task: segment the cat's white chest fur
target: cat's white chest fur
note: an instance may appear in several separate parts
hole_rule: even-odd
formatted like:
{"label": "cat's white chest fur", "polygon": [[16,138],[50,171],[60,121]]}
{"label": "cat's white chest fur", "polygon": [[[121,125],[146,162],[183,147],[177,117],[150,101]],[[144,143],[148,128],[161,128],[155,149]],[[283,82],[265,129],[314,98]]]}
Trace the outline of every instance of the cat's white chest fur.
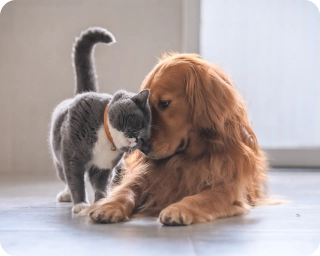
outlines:
{"label": "cat's white chest fur", "polygon": [[109,119],[107,120],[110,133],[112,136],[115,144],[118,148],[125,147],[132,147],[136,146],[136,139],[134,138],[127,138],[123,132],[118,131],[114,128],[112,126],[110,123]]}
{"label": "cat's white chest fur", "polygon": [[117,150],[112,152],[111,147],[111,143],[108,139],[105,132],[103,124],[98,130],[97,133],[98,139],[94,146],[93,151],[93,155],[91,163],[92,164],[102,169],[110,169],[110,170],[114,167],[113,164],[115,160],[119,158],[120,154],[123,154]]}

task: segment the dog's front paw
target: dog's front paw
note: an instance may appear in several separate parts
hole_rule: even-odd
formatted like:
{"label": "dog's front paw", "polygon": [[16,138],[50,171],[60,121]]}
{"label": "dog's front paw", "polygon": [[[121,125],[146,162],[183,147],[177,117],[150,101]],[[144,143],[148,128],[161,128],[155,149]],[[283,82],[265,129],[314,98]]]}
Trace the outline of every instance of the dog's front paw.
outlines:
{"label": "dog's front paw", "polygon": [[87,208],[88,206],[89,208],[89,204],[84,202],[80,202],[82,203],[79,203],[73,206],[72,210],[74,213],[78,213],[83,210]]}
{"label": "dog's front paw", "polygon": [[90,214],[90,218],[95,222],[100,223],[115,223],[128,220],[129,219],[127,215],[125,210],[125,206],[120,203],[116,202],[110,202],[100,206],[89,213]]}
{"label": "dog's front paw", "polygon": [[159,219],[162,224],[169,226],[188,225],[192,224],[194,218],[192,214],[182,207],[179,207],[179,205],[170,205],[160,212]]}

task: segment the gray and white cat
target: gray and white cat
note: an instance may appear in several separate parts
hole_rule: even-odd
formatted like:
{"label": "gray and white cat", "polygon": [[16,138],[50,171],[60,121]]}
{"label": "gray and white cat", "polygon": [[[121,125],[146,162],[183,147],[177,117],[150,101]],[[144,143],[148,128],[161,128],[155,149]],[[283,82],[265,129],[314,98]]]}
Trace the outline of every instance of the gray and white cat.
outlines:
{"label": "gray and white cat", "polygon": [[[146,142],[150,136],[151,114],[148,102],[149,90],[144,90],[137,94],[121,91],[116,92],[114,96],[97,92],[96,78],[94,66],[93,49],[97,43],[111,44],[115,42],[113,35],[107,30],[100,28],[89,28],[77,38],[73,48],[73,60],[76,82],[75,97],[61,102],[55,109],[52,115],[50,135],[50,144],[54,162],[58,175],[67,185],[64,191],[60,192],[57,196],[58,201],[63,202],[74,201],[73,212],[77,213],[88,206],[88,202],[85,187],[85,173],[87,173],[95,194],[95,201],[107,196],[113,170],[121,160],[126,152],[138,149],[142,151],[148,150]],[[106,131],[110,132],[109,139]]]}

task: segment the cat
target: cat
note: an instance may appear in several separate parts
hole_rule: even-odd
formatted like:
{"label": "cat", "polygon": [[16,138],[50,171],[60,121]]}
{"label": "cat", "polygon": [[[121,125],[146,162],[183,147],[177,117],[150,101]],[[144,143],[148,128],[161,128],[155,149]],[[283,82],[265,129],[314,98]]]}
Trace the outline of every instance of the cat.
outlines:
{"label": "cat", "polygon": [[89,206],[85,186],[85,174],[87,173],[95,194],[95,202],[107,196],[113,172],[126,153],[139,148],[142,152],[149,149],[146,142],[150,137],[151,113],[148,101],[149,95],[149,90],[144,90],[137,94],[121,90],[117,92],[113,96],[103,93],[98,93],[93,54],[94,46],[98,43],[104,43],[109,45],[115,42],[114,36],[106,29],[94,27],[82,32],[73,47],[73,62],[76,84],[75,97],[61,102],[54,110],[52,116],[49,140],[54,162],[59,178],[67,184],[66,188],[57,195],[57,200],[61,202],[73,202],[72,212],[77,213]]}

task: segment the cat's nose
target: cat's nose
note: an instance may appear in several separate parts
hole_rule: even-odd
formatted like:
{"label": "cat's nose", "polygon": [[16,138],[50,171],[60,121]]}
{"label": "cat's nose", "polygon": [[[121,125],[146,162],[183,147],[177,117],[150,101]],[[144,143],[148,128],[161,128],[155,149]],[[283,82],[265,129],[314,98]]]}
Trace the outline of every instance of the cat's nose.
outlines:
{"label": "cat's nose", "polygon": [[151,144],[150,142],[145,140],[145,143],[143,143],[140,149],[140,151],[146,155],[148,155],[150,153],[151,149]]}
{"label": "cat's nose", "polygon": [[145,138],[141,137],[139,139],[143,145],[144,144],[145,144],[147,140]]}

